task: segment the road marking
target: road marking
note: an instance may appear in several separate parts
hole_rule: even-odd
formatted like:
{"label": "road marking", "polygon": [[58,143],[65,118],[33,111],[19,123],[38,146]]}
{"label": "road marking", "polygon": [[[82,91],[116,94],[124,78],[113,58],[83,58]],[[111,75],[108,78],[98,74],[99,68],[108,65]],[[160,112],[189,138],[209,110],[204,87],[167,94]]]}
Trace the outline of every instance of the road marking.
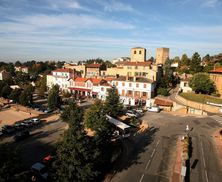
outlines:
{"label": "road marking", "polygon": [[156,150],[156,149],[155,147],[151,155],[151,158],[153,158],[153,156]]}
{"label": "road marking", "polygon": [[144,175],[143,173],[142,175],[139,182],[142,182]]}
{"label": "road marking", "polygon": [[149,160],[146,165],[145,170],[147,169],[151,161],[152,160]]}
{"label": "road marking", "polygon": [[159,144],[160,140],[159,139],[156,145],[156,148]]}
{"label": "road marking", "polygon": [[217,115],[214,115],[210,116],[210,117],[221,124],[222,124],[222,117],[221,117]]}
{"label": "road marking", "polygon": [[203,145],[201,140],[201,146],[202,156],[203,160],[204,168],[206,179],[207,182],[209,181],[208,178],[208,177],[206,169],[206,165],[204,156]]}

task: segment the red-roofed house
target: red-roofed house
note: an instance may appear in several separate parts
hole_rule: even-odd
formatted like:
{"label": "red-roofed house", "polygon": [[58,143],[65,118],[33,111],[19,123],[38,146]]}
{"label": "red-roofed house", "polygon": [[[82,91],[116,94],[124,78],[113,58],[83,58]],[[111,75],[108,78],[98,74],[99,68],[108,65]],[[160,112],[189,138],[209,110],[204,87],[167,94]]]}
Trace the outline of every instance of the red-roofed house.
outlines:
{"label": "red-roofed house", "polygon": [[221,98],[222,96],[222,67],[209,71],[210,77],[214,82],[218,92],[220,95]]}

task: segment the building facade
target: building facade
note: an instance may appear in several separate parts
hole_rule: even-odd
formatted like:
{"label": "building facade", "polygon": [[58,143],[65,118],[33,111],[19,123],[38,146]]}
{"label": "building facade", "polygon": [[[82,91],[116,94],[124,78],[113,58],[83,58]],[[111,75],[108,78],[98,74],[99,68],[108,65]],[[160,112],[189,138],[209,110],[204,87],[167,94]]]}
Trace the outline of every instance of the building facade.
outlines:
{"label": "building facade", "polygon": [[124,105],[145,105],[148,100],[154,96],[155,82],[152,82],[154,81],[148,79],[142,78],[139,80],[135,81],[131,81],[126,78],[128,77],[120,77],[116,79],[115,78],[112,82],[112,85],[115,85],[117,89],[120,96],[120,98]]}
{"label": "building facade", "polygon": [[213,70],[212,70],[209,72],[210,76],[211,79],[213,80],[218,92],[219,93],[221,98],[222,98],[222,68],[218,68]]}
{"label": "building facade", "polygon": [[28,67],[24,66],[16,66],[15,69],[15,71],[26,73],[28,73],[29,69],[28,71]]}
{"label": "building facade", "polygon": [[134,47],[136,48],[132,48],[131,51],[131,60],[129,61],[134,62],[144,62],[146,59],[146,49],[141,47]]}
{"label": "building facade", "polygon": [[70,79],[75,77],[76,76],[75,71],[76,70],[64,68],[62,69],[53,70],[51,74],[49,75],[47,75],[47,86],[49,89],[53,87],[52,86],[57,84],[58,86],[59,84],[60,89],[63,90],[67,90],[67,92],[70,85],[69,79],[70,81]]}
{"label": "building facade", "polygon": [[157,65],[160,64],[164,65],[167,59],[169,59],[169,48],[157,48],[156,51],[156,63]]}
{"label": "building facade", "polygon": [[0,71],[0,80],[6,80],[10,78],[10,73],[5,70],[1,70],[3,71]]}

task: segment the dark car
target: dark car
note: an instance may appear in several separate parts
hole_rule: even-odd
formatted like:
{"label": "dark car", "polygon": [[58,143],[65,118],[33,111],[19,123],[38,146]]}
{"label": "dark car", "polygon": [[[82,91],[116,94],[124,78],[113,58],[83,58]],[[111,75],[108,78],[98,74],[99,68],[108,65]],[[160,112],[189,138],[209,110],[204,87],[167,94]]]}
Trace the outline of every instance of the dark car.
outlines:
{"label": "dark car", "polygon": [[15,127],[8,125],[4,125],[2,128],[2,133],[7,134],[11,134],[15,132]]}
{"label": "dark car", "polygon": [[16,134],[14,137],[15,141],[19,141],[24,139],[30,136],[30,132],[27,130],[22,131],[17,133]]}
{"label": "dark car", "polygon": [[25,127],[25,126],[21,124],[23,123],[15,123],[14,126],[17,131],[23,130]]}

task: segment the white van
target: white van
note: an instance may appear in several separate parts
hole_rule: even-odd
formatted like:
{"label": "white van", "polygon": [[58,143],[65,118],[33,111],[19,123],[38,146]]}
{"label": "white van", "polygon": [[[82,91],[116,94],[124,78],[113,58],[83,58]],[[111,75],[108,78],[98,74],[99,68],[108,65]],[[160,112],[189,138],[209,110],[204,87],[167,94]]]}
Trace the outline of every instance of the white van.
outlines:
{"label": "white van", "polygon": [[159,106],[151,106],[153,107],[149,107],[148,106],[147,111],[152,112],[160,112],[160,110]]}

